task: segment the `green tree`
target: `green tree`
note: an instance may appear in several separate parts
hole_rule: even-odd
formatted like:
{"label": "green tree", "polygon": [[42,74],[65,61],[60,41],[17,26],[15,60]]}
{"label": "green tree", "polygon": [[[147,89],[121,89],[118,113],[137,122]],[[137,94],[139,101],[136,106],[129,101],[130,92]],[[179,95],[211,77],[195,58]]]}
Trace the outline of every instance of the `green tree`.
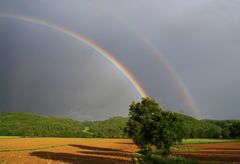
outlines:
{"label": "green tree", "polygon": [[222,130],[222,136],[224,139],[228,139],[232,137],[230,135],[230,131],[229,127],[224,127]]}
{"label": "green tree", "polygon": [[240,121],[236,121],[238,122],[234,122],[230,127],[230,136],[233,138],[240,138]]}
{"label": "green tree", "polygon": [[141,102],[136,103],[134,102],[130,105],[129,114],[129,119],[126,126],[125,131],[141,149],[151,149],[152,146],[154,146],[158,149],[162,150],[164,154],[168,154],[171,146],[181,141],[184,135],[183,128],[183,123],[179,116],[171,112],[163,110],[156,101],[150,98],[143,98]]}

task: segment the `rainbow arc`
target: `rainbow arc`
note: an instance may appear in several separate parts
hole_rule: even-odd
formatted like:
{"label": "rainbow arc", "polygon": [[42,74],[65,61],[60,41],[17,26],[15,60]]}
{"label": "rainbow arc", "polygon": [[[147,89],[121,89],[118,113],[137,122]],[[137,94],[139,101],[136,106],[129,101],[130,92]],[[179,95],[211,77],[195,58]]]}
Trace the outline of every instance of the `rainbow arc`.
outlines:
{"label": "rainbow arc", "polygon": [[94,50],[98,53],[95,54],[101,55],[103,57],[108,61],[121,72],[135,89],[137,93],[138,93],[140,97],[147,97],[147,93],[146,92],[141,85],[136,79],[130,71],[119,61],[110,53],[99,46],[91,40],[82,34],[77,32],[75,32],[61,25],[61,26],[45,20],[39,18],[27,16],[25,15],[16,14],[6,13],[0,13],[0,17],[3,17],[12,18],[28,22],[36,24],[47,27],[65,34],[77,40],[86,45],[93,50]]}

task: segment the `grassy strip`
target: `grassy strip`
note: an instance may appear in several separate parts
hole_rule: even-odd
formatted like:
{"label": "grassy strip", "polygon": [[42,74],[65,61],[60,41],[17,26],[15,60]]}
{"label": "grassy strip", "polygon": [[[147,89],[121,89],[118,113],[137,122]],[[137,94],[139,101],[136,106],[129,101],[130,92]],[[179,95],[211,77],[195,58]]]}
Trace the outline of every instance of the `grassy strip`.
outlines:
{"label": "grassy strip", "polygon": [[239,139],[203,139],[198,138],[196,139],[184,139],[182,143],[183,144],[202,144],[215,143],[219,143],[232,142],[236,142],[240,141]]}
{"label": "grassy strip", "polygon": [[7,161],[4,160],[0,160],[0,164],[7,164]]}
{"label": "grassy strip", "polygon": [[58,148],[62,147],[69,146],[68,143],[67,145],[63,145],[53,146],[48,147],[36,148],[22,149],[8,150],[0,150],[0,152],[11,152],[26,151],[31,151],[40,150],[44,150],[54,148]]}
{"label": "grassy strip", "polygon": [[167,156],[162,156],[160,153],[156,152],[140,152],[135,154],[135,158],[134,163],[139,164],[177,164],[199,164],[200,162],[196,160],[184,158],[183,157]]}
{"label": "grassy strip", "polygon": [[177,146],[171,147],[171,149],[169,150],[174,151],[191,151],[200,150],[200,148],[186,147],[175,145]]}
{"label": "grassy strip", "polygon": [[9,139],[14,138],[23,138],[20,136],[0,136],[0,139],[8,139],[11,138]]}

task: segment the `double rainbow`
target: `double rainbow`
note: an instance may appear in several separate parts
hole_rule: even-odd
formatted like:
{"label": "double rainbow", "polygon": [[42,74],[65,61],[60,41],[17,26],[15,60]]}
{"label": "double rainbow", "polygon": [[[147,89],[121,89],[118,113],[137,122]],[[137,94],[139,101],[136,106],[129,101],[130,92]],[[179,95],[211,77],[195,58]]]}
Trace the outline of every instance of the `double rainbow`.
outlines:
{"label": "double rainbow", "polygon": [[[61,25],[56,24],[39,18],[23,15],[19,14],[7,13],[1,13],[0,11],[0,17],[5,17],[24,21],[36,24],[47,27],[56,31],[58,31],[67,35],[68,36],[73,38],[79,41],[87,46],[93,50],[97,52],[96,54],[100,55],[108,61],[115,67],[120,71],[133,87],[139,96],[140,97],[146,97],[148,96],[146,92],[142,86],[136,79],[132,73],[119,61],[109,52],[105,50],[98,45],[94,42],[82,34],[77,32],[75,32]],[[127,22],[127,24],[130,30],[134,33],[157,58],[159,61],[169,73],[172,77],[175,82],[177,88],[185,100],[186,103],[191,112],[194,117],[198,117],[199,115],[197,108],[193,100],[184,83],[179,76],[176,71],[170,64],[168,61],[152,43],[145,37],[143,33],[139,32],[134,26],[130,26]]]}
{"label": "double rainbow", "polygon": [[97,54],[101,55],[103,57],[108,61],[121,72],[135,89],[141,98],[142,97],[147,97],[147,95],[145,91],[141,85],[136,79],[125,66],[118,61],[113,55],[99,46],[91,40],[85,36],[79,33],[73,31],[61,25],[61,26],[58,25],[39,18],[27,16],[25,15],[16,14],[6,13],[0,13],[0,17],[5,17],[12,18],[24,21],[29,22],[47,27],[65,34],[81,42],[97,52]]}

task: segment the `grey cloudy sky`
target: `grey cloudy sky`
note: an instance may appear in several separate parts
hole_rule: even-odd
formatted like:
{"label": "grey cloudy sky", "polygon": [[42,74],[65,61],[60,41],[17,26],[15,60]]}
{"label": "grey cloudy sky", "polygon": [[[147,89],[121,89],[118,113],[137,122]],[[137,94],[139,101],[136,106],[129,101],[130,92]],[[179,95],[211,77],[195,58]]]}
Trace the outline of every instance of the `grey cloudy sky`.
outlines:
{"label": "grey cloudy sky", "polygon": [[[38,1],[20,0],[0,0],[0,13],[13,13],[36,17],[67,27],[86,36],[111,53],[132,72],[148,93],[163,106],[175,111],[190,114],[192,113],[168,71],[158,60],[151,50],[137,34],[142,33],[169,61],[185,84],[197,106],[201,118],[232,119],[240,117],[239,107],[240,81],[239,71],[240,67],[240,2],[236,0],[203,0],[199,1],[187,0],[130,0],[123,0],[119,1],[111,0],[44,0]],[[10,18],[0,17],[0,111],[23,111],[49,115],[71,117],[77,119],[102,119],[117,115],[127,116],[129,102],[140,99],[134,89],[116,68],[93,51],[78,41],[63,34],[43,26]]]}

